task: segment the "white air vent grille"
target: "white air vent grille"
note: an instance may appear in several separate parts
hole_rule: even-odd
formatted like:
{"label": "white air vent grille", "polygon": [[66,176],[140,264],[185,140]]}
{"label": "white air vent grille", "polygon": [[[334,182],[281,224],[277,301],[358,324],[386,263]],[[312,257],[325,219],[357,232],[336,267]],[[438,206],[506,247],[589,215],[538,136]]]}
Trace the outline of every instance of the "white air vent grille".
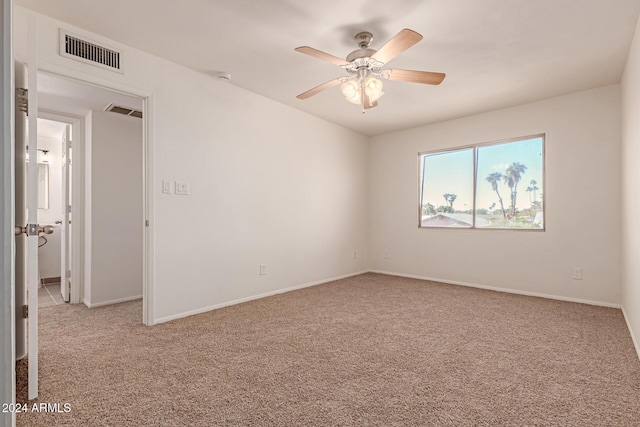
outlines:
{"label": "white air vent grille", "polygon": [[121,52],[97,44],[83,39],[68,33],[60,30],[60,54],[64,56],[107,69],[115,71],[122,72],[121,67]]}
{"label": "white air vent grille", "polygon": [[118,106],[113,104],[109,104],[105,109],[105,111],[110,112],[112,112],[120,114],[134,117],[138,118],[142,118],[142,111],[133,109],[126,107]]}

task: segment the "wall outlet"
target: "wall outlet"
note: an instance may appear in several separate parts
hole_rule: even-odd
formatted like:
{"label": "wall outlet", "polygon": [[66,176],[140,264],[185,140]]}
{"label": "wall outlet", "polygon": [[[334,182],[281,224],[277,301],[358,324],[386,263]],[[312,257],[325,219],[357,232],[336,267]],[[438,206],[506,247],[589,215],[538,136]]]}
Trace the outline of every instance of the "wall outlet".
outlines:
{"label": "wall outlet", "polygon": [[266,264],[260,264],[259,267],[259,274],[262,275],[266,275]]}
{"label": "wall outlet", "polygon": [[577,280],[582,280],[583,276],[583,269],[580,267],[573,267],[572,272],[572,279]]}
{"label": "wall outlet", "polygon": [[358,254],[357,250],[354,250],[353,253],[353,259],[357,259],[358,258]]}
{"label": "wall outlet", "polygon": [[386,249],[384,251],[384,259],[388,259],[390,258],[389,251],[390,250]]}

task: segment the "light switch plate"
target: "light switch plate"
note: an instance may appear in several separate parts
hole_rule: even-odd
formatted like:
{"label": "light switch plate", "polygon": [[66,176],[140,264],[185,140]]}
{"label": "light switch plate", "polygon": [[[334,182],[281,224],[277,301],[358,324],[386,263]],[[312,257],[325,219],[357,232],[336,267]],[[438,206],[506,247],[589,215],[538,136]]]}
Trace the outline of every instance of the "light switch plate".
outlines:
{"label": "light switch plate", "polygon": [[171,181],[164,181],[163,179],[162,184],[162,193],[165,194],[172,194],[173,190],[172,188],[173,186]]}
{"label": "light switch plate", "polygon": [[189,193],[189,184],[185,182],[176,181],[175,184],[175,194],[178,195],[188,195]]}

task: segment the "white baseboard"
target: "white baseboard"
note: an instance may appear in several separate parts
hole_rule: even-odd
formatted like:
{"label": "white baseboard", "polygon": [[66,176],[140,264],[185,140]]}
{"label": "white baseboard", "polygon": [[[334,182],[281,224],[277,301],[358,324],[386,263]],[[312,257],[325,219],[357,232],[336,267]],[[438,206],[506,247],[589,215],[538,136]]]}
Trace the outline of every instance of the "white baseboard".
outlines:
{"label": "white baseboard", "polygon": [[640,346],[637,339],[628,317],[625,310],[624,306],[622,306],[621,309],[629,331],[637,354],[639,359],[640,359]]}
{"label": "white baseboard", "polygon": [[367,273],[369,271],[366,270],[358,272],[303,284],[264,293],[226,302],[193,310],[164,317],[154,320],[153,325],[194,315],[203,313],[217,309],[238,304],[271,296],[297,290],[322,284],[355,276]]}
{"label": "white baseboard", "polygon": [[141,295],[135,295],[137,296],[128,297],[112,300],[101,302],[94,303],[90,303],[86,300],[83,301],[85,305],[89,308],[93,308],[103,306],[109,305],[126,302],[141,299],[144,297]]}
{"label": "white baseboard", "polygon": [[555,295],[504,288],[488,286],[464,282],[454,281],[443,279],[420,276],[414,275],[410,275],[386,271],[370,270],[371,273],[383,274],[392,276],[403,277],[436,282],[482,289],[500,292],[551,299],[585,304],[619,309],[623,307],[619,304],[580,299]]}

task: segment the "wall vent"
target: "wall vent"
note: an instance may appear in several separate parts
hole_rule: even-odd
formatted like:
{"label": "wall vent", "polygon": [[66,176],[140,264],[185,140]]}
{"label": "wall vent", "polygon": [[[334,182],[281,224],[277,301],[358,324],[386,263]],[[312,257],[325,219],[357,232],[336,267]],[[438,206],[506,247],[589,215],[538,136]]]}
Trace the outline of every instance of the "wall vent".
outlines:
{"label": "wall vent", "polygon": [[105,111],[110,112],[112,112],[120,114],[134,117],[138,118],[142,118],[142,111],[133,109],[127,107],[119,106],[113,104],[109,104],[105,109]]}
{"label": "wall vent", "polygon": [[103,68],[118,72],[122,72],[122,55],[119,51],[94,43],[71,34],[60,29],[60,55]]}

